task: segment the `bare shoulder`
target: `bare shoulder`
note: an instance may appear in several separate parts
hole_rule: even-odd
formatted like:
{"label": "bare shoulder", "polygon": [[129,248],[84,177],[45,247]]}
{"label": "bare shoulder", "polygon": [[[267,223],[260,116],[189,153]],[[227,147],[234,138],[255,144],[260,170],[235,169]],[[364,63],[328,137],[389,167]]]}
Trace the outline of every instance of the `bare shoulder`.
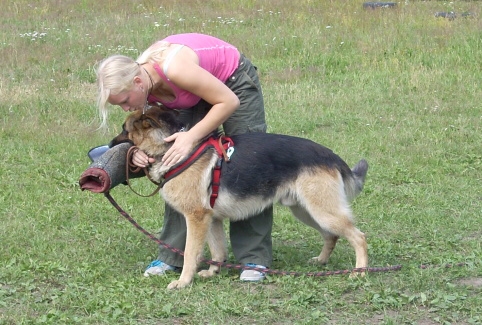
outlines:
{"label": "bare shoulder", "polygon": [[189,47],[178,44],[171,44],[168,49],[166,49],[164,56],[164,60],[165,60],[163,64],[167,64],[167,67],[163,67],[167,70],[167,75],[169,78],[174,77],[179,74],[185,73],[194,68],[199,67],[199,59],[196,53]]}
{"label": "bare shoulder", "polygon": [[[170,59],[169,58],[163,63],[168,65],[166,76],[178,87],[188,91],[202,98],[206,101],[212,104],[226,101],[225,98],[233,96],[237,98],[228,87],[211,73],[200,66],[198,56],[193,50],[188,47],[184,46]],[[174,47],[173,51],[177,51]]]}
{"label": "bare shoulder", "polygon": [[149,46],[143,53],[152,53],[156,52],[160,53],[161,56],[164,56],[166,51],[169,49],[171,44],[169,42],[163,41],[158,41]]}

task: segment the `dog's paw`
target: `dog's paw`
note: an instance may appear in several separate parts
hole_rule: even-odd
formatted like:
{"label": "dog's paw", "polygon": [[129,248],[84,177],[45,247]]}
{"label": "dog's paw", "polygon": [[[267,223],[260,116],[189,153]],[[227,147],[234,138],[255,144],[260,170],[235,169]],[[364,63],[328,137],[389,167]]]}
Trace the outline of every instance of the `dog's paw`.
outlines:
{"label": "dog's paw", "polygon": [[364,271],[354,271],[350,273],[349,278],[351,279],[355,279],[360,277],[362,278],[366,276],[366,272]]}
{"label": "dog's paw", "polygon": [[321,259],[320,260],[319,256],[316,256],[314,257],[309,260],[308,261],[309,264],[325,265],[329,262],[327,260]]}
{"label": "dog's paw", "polygon": [[198,272],[198,274],[200,277],[207,278],[211,277],[217,274],[217,272],[210,270],[202,270]]}
{"label": "dog's paw", "polygon": [[187,282],[179,280],[175,280],[170,283],[167,288],[170,290],[177,289],[181,289],[186,287],[190,285],[190,282]]}

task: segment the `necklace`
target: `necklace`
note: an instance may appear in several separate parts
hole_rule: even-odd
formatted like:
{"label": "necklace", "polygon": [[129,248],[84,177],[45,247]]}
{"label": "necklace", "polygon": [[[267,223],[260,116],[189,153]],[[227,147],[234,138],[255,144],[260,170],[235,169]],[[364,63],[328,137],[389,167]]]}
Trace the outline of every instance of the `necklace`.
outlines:
{"label": "necklace", "polygon": [[146,109],[147,109],[149,105],[148,104],[148,100],[149,96],[151,93],[153,89],[154,85],[153,80],[151,76],[147,70],[143,67],[142,68],[148,76],[149,80],[150,80],[151,86],[147,93],[146,94],[146,101],[145,105],[143,109],[143,114],[144,114]]}

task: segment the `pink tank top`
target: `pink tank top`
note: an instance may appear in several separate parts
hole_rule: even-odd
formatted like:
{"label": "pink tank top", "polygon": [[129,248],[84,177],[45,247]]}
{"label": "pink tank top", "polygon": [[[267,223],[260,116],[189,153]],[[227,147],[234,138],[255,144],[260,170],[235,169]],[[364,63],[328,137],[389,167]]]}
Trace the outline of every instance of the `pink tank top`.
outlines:
{"label": "pink tank top", "polygon": [[[197,55],[199,59],[199,65],[210,73],[224,83],[232,75],[239,65],[240,54],[236,47],[217,38],[208,35],[200,34],[190,33],[188,34],[179,34],[170,36],[162,40],[175,44],[179,44],[191,48]],[[166,59],[162,68],[158,64],[154,64],[155,69],[159,75],[173,90],[176,98],[172,101],[167,101],[161,100],[151,95],[148,98],[148,102],[152,104],[158,102],[169,108],[176,109],[183,109],[190,108],[197,104],[201,98],[191,93],[176,86],[167,78],[166,74],[170,61],[182,47],[179,47],[171,52]]]}

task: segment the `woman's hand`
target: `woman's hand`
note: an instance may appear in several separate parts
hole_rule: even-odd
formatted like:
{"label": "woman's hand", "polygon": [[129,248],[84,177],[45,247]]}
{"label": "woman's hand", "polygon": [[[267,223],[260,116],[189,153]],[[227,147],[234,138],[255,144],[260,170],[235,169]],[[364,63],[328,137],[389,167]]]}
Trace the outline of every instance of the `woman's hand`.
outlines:
{"label": "woman's hand", "polygon": [[154,158],[148,157],[146,153],[143,151],[138,149],[138,150],[135,151],[132,157],[132,163],[136,166],[143,168],[148,166],[150,164],[155,162],[156,161]]}
{"label": "woman's hand", "polygon": [[192,151],[197,140],[192,137],[188,132],[178,132],[164,139],[164,141],[169,142],[175,141],[170,149],[165,154],[162,159],[163,165],[168,166],[172,166],[178,163],[187,157],[190,152]]}

